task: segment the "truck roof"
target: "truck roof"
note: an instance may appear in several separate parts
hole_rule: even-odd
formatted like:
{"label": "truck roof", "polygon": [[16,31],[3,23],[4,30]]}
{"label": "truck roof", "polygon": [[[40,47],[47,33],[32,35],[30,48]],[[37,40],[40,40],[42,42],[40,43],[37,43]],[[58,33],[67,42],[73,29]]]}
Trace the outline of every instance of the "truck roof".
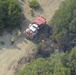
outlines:
{"label": "truck roof", "polygon": [[31,25],[29,29],[33,31],[33,32],[36,31],[36,28],[32,26]]}
{"label": "truck roof", "polygon": [[44,23],[46,23],[46,22],[45,18],[41,17],[36,18]]}
{"label": "truck roof", "polygon": [[46,19],[40,16],[41,17],[39,17],[33,21],[39,25],[41,25],[45,23],[46,23]]}

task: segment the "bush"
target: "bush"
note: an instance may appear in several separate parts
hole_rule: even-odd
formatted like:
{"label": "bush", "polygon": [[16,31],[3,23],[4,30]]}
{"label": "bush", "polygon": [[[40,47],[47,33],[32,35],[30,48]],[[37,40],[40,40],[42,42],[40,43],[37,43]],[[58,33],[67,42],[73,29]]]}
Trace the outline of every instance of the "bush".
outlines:
{"label": "bush", "polygon": [[29,2],[29,5],[30,7],[35,9],[35,8],[39,7],[39,3],[35,0],[31,0],[33,1]]}

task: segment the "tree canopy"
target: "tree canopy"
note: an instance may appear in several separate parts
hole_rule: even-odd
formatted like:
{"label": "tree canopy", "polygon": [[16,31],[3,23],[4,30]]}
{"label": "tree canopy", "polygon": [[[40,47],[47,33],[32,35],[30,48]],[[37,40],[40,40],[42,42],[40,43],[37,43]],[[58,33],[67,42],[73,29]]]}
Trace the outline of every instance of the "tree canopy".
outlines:
{"label": "tree canopy", "polygon": [[61,55],[57,50],[55,53],[51,55],[48,59],[40,58],[36,60],[30,64],[26,65],[24,69],[20,72],[19,73],[18,75],[70,75],[70,68],[68,68],[64,66],[63,65],[61,61],[61,57],[62,53]]}
{"label": "tree canopy", "polygon": [[0,0],[0,33],[2,29],[3,30],[5,28],[9,29],[7,30],[12,30],[21,24],[21,8],[16,0]]}
{"label": "tree canopy", "polygon": [[67,53],[60,53],[57,49],[52,55],[51,53],[50,57],[46,58],[48,59],[40,58],[38,59],[29,64],[26,65],[24,69],[19,72],[18,75],[76,75],[76,47],[72,48],[72,49],[69,54],[69,52]]}
{"label": "tree canopy", "polygon": [[59,9],[60,10],[57,10],[53,18],[52,26],[53,28],[53,35],[57,42],[60,49],[68,50],[75,46],[76,44],[76,0],[67,0],[63,2]]}

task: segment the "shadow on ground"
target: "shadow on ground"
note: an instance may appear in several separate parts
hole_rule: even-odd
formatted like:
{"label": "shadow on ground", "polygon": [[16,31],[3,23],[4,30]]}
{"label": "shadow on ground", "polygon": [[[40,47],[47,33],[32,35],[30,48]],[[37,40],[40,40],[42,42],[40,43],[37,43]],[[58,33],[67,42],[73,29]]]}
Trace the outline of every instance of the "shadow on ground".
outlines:
{"label": "shadow on ground", "polygon": [[42,40],[45,40],[50,37],[51,33],[52,35],[51,29],[52,29],[49,25],[45,24],[45,26],[40,30],[39,31],[38,35],[31,41],[34,42],[36,44],[40,43]]}
{"label": "shadow on ground", "polygon": [[[43,28],[40,30],[39,30],[38,34],[33,40],[29,39],[31,41],[37,45],[37,46],[41,43],[42,43],[42,39],[43,41],[44,39],[45,43],[41,44],[38,48],[39,48],[38,51],[37,57],[39,58],[40,57],[44,57],[45,58],[49,57],[52,52],[53,54],[54,49],[55,46],[56,49],[56,46],[53,45],[55,44],[51,41],[50,37],[52,33],[52,28],[47,24],[45,24]],[[40,46],[41,46],[41,47],[40,48]]]}
{"label": "shadow on ground", "polygon": [[[22,24],[21,27],[22,27],[21,30],[21,37],[18,37],[17,35],[18,29],[15,29],[12,33],[8,33],[6,30],[0,37],[0,50],[6,50],[4,49],[9,50],[7,49],[12,50],[21,50],[21,48],[20,47],[25,44],[28,44],[27,40],[28,42],[27,38],[26,40],[24,33],[23,35],[23,32],[27,27],[30,22],[27,18],[26,21],[23,16],[23,20],[24,19]],[[13,45],[11,45],[11,38],[14,37],[15,39],[15,41]]]}

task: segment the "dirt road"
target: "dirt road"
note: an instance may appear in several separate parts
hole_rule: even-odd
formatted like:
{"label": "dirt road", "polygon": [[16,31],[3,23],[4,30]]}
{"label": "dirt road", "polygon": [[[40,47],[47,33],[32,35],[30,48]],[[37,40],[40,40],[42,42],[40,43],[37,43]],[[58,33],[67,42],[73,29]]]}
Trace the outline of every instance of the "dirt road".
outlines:
{"label": "dirt road", "polygon": [[[0,45],[0,75],[14,75],[15,69],[16,65],[17,67],[18,62],[21,58],[25,56],[25,57],[30,55],[33,53],[32,49],[37,46],[33,43],[33,42],[26,39],[23,35],[22,35],[19,39],[16,35],[17,30],[14,30],[12,35],[5,32],[3,35],[3,36],[0,37],[0,41],[4,41],[5,43],[5,45]],[[23,2],[20,0],[18,0],[23,10],[24,15],[25,15],[27,20],[23,22],[22,27],[23,27],[22,29],[22,33],[23,31],[26,27],[27,24],[28,26],[28,23],[38,16],[40,15],[41,16],[45,17],[47,21],[48,22],[53,16],[55,12],[58,8],[61,1],[64,1],[62,0],[38,0],[39,4],[40,4],[40,8],[34,11],[35,15],[34,17],[31,17],[30,9],[31,10],[29,7],[28,0],[24,0],[24,2]],[[14,36],[16,41],[15,41],[14,45],[11,45],[10,39],[13,35]]]}

